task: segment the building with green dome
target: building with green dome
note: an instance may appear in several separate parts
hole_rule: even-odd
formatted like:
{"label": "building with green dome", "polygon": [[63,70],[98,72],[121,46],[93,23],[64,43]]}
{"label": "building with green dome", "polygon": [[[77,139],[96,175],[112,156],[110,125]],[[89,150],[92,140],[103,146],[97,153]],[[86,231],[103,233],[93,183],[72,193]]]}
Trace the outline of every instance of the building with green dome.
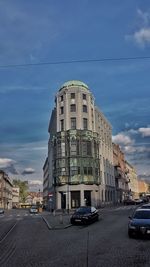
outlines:
{"label": "building with green dome", "polygon": [[57,92],[55,100],[55,106],[52,112],[49,125],[49,130],[48,156],[43,168],[44,176],[43,186],[44,202],[51,209],[73,209],[83,205],[90,205],[98,207],[104,203],[112,203],[115,199],[115,182],[113,164],[112,135],[111,125],[110,124],[102,113],[95,105],[94,98],[88,86],[81,81],[71,80],[63,84]]}

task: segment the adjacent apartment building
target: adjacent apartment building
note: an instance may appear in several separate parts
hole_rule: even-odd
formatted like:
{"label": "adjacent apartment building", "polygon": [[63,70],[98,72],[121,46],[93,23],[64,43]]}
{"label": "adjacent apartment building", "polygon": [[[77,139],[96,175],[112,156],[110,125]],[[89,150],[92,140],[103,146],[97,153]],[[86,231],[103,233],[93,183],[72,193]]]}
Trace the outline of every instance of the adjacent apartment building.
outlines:
{"label": "adjacent apartment building", "polygon": [[43,169],[43,188],[44,204],[56,209],[70,209],[79,207],[81,205],[93,205],[97,207],[104,203],[113,203],[115,200],[115,183],[113,161],[112,132],[111,125],[100,110],[95,105],[94,97],[86,84],[79,81],[70,81],[63,84],[56,95],[54,108],[51,115],[48,132],[49,130],[48,154]]}
{"label": "adjacent apartment building", "polygon": [[7,174],[2,170],[0,170],[0,207],[7,209],[13,208],[12,207],[12,190],[13,186],[11,181]]}
{"label": "adjacent apartment building", "polygon": [[130,180],[128,176],[128,170],[126,165],[124,153],[122,151],[119,145],[114,143],[113,144],[113,155],[114,171],[115,179],[116,195],[116,199],[117,203],[121,203],[124,200],[128,198],[130,194],[130,190],[129,186]]}
{"label": "adjacent apartment building", "polygon": [[19,208],[19,204],[20,200],[19,193],[20,190],[19,187],[13,186],[12,191],[12,207],[15,208]]}
{"label": "adjacent apartment building", "polygon": [[139,198],[139,193],[138,182],[138,178],[135,168],[127,161],[125,161],[126,166],[127,176],[129,180],[129,196],[132,200],[133,199]]}

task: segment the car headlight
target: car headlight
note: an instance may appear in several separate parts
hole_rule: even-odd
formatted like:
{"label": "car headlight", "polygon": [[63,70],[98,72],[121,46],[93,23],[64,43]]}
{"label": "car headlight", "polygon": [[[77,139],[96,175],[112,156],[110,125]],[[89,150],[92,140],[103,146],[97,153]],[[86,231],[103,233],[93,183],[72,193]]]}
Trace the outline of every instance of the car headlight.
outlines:
{"label": "car headlight", "polygon": [[135,226],[131,224],[129,224],[129,228],[132,229],[136,229],[136,226]]}
{"label": "car headlight", "polygon": [[88,216],[83,216],[83,219],[88,219]]}

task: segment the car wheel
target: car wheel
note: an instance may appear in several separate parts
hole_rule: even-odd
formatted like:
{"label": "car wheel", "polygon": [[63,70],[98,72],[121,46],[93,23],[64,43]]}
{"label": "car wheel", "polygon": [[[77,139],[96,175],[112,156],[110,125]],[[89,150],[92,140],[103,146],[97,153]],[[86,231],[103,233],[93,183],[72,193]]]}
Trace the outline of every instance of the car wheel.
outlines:
{"label": "car wheel", "polygon": [[74,224],[74,220],[71,219],[70,222],[72,224]]}
{"label": "car wheel", "polygon": [[133,232],[130,230],[128,230],[128,234],[129,238],[132,238],[133,236]]}
{"label": "car wheel", "polygon": [[99,216],[97,216],[96,219],[96,221],[99,221]]}

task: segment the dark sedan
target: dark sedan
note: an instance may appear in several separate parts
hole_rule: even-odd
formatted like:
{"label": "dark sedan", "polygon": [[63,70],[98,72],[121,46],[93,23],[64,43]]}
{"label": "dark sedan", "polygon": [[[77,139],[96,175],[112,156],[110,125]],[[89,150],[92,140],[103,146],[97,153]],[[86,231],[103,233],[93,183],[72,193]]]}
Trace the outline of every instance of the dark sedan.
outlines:
{"label": "dark sedan", "polygon": [[150,203],[146,204],[144,204],[139,208],[144,209],[150,209]]}
{"label": "dark sedan", "polygon": [[72,215],[70,220],[71,224],[76,224],[80,223],[82,224],[86,224],[96,221],[98,221],[99,217],[99,215],[98,210],[94,207],[83,206],[79,208],[78,208],[73,215]]}
{"label": "dark sedan", "polygon": [[130,220],[128,224],[128,233],[129,237],[132,237],[136,235],[149,235],[150,237],[150,210],[148,209],[140,209],[140,208],[136,210],[135,211],[132,216],[129,217]]}
{"label": "dark sedan", "polygon": [[124,205],[135,205],[135,201],[132,199],[125,199],[123,202]]}

